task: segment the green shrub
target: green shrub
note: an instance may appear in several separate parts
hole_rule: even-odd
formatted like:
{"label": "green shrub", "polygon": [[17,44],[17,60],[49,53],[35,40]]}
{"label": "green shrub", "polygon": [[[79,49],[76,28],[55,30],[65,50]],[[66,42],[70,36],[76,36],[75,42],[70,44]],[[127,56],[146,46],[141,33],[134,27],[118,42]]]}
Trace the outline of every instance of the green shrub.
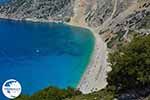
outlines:
{"label": "green shrub", "polygon": [[109,57],[110,66],[112,67],[112,71],[108,74],[108,79],[109,86],[115,86],[116,90],[124,90],[129,89],[140,88],[144,86],[150,85],[150,36],[147,36],[143,37],[138,37],[134,39],[133,40],[133,41],[125,46],[119,48],[119,50],[115,51],[116,52],[110,54]]}

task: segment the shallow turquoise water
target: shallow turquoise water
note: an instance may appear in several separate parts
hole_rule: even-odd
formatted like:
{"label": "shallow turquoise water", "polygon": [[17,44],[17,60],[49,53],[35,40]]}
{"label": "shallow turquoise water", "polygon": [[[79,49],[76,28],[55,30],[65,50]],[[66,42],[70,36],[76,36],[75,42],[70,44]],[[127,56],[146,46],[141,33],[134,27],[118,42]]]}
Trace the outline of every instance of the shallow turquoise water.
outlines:
{"label": "shallow turquoise water", "polygon": [[[24,94],[31,94],[46,87],[51,86],[56,86],[61,88],[65,88],[69,86],[76,87],[82,75],[85,70],[88,63],[94,47],[94,38],[91,32],[87,29],[76,27],[71,26],[61,23],[58,24],[54,23],[37,23],[6,20],[0,20],[0,86],[2,86],[3,82],[9,79],[16,79],[21,83],[23,91],[21,92]],[[2,92],[0,92],[0,97],[3,97]]]}

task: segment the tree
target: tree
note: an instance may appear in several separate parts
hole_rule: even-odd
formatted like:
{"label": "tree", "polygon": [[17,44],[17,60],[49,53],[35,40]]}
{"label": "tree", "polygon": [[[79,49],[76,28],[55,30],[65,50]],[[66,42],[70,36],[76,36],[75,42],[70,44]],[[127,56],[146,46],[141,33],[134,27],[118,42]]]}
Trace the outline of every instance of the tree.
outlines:
{"label": "tree", "polygon": [[111,68],[112,66],[112,71],[108,73],[108,78],[107,78],[109,86],[114,86],[117,91],[130,89],[141,88],[150,85],[150,36],[146,36],[142,37],[137,37],[132,40],[132,42],[131,42],[125,46],[120,47],[118,50],[110,54],[109,55],[109,61]]}

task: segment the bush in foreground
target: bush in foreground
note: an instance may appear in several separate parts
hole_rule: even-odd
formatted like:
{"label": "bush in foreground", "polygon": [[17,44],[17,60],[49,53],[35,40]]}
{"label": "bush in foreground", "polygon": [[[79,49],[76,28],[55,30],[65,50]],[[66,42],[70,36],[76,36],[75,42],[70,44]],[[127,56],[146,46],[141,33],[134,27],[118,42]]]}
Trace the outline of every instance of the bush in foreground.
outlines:
{"label": "bush in foreground", "polygon": [[36,93],[31,96],[22,95],[16,99],[14,100],[62,100],[66,98],[71,98],[73,96],[79,95],[82,93],[80,91],[76,90],[73,89],[69,87],[70,88],[64,89],[59,89],[55,87],[49,87],[47,88],[46,88]]}

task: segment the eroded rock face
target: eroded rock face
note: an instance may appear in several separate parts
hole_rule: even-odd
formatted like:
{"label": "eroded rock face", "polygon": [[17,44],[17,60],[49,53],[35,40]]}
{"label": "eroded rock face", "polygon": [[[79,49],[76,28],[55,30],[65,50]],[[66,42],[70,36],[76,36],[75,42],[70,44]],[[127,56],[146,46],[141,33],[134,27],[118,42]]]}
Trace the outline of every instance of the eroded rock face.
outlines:
{"label": "eroded rock face", "polygon": [[86,22],[91,26],[93,27],[97,27],[103,24],[111,15],[113,11],[113,2],[112,4],[111,0],[97,0],[96,7],[97,8],[95,8],[90,11],[89,12],[86,18]]}
{"label": "eroded rock face", "polygon": [[[102,36],[104,41],[108,43],[108,47],[111,48],[115,48],[123,43],[130,41],[132,37],[131,31],[135,31],[136,29],[136,33],[140,33],[140,35],[150,34],[148,28],[150,22],[149,23],[150,13],[150,0],[97,0],[97,7],[94,9],[90,10],[85,19],[89,26],[90,26],[99,30],[99,34]],[[142,33],[141,30],[140,32],[141,28],[146,28],[148,29],[142,29]],[[144,26],[146,27],[143,27]]]}
{"label": "eroded rock face", "polygon": [[5,15],[3,16],[11,17],[19,19],[33,18],[40,19],[48,20],[49,19],[62,20],[65,18],[63,17],[68,17],[69,15],[69,17],[73,15],[73,10],[74,0],[13,0],[7,3],[8,4],[2,5],[0,7],[0,14]]}
{"label": "eroded rock face", "polygon": [[133,34],[130,32],[136,30],[136,33],[140,33],[140,35],[148,34],[149,34],[149,30],[145,29],[140,29],[143,28],[148,27],[150,22],[149,23],[150,11],[150,0],[75,0],[75,5],[79,5],[74,8],[76,19],[84,21],[82,23],[86,22],[88,25],[89,26],[96,30],[98,30],[99,33],[102,37],[104,41],[108,43],[108,47],[111,48],[115,48],[119,45],[121,45],[131,40]]}

